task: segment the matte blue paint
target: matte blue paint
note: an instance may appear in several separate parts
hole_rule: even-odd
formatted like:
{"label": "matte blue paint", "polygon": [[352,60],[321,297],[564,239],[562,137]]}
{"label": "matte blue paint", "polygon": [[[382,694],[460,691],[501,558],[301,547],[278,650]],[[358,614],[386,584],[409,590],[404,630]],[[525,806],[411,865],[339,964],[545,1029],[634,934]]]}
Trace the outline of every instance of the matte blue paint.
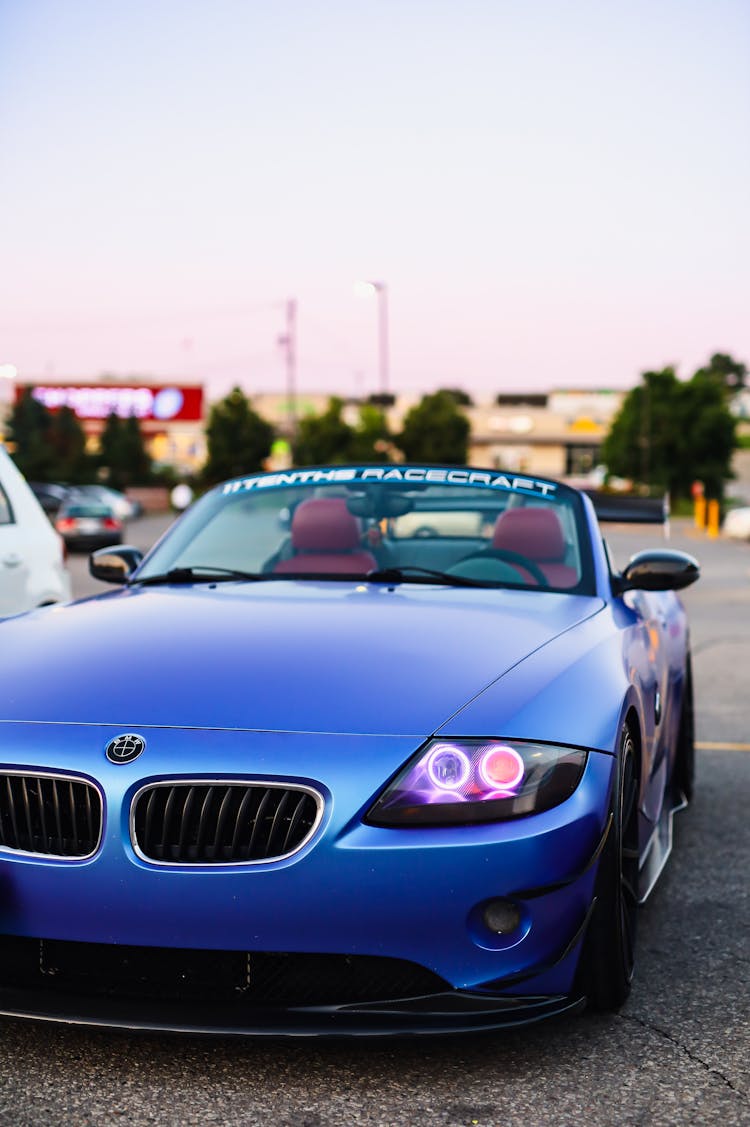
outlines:
{"label": "matte blue paint", "polygon": [[0,715],[3,719],[241,728],[277,731],[357,732],[411,734],[419,743],[478,692],[535,649],[595,613],[603,606],[598,599],[525,591],[369,586],[346,582],[276,581],[259,584],[134,589],[10,621],[3,625],[3,650],[14,657],[4,661],[0,683]]}

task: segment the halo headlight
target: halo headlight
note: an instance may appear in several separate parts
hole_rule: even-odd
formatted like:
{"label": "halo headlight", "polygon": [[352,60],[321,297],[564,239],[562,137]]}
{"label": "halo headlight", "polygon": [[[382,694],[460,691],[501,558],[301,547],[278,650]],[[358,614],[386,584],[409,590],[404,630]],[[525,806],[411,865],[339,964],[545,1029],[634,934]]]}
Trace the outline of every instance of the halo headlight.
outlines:
{"label": "halo headlight", "polygon": [[466,824],[506,820],[542,812],[566,800],[578,786],[587,758],[586,750],[562,746],[512,740],[430,740],[384,790],[365,816],[367,823],[384,826],[409,826]]}

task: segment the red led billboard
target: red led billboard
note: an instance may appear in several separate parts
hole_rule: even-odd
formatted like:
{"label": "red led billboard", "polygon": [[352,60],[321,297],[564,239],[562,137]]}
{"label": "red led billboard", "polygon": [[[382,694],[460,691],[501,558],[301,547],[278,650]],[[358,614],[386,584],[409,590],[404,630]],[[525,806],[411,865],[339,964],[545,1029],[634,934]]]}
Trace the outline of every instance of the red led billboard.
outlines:
{"label": "red led billboard", "polygon": [[168,423],[181,421],[200,422],[203,417],[203,388],[199,386],[163,385],[141,385],[65,384],[42,383],[33,385],[16,385],[16,400],[27,390],[50,411],[54,412],[65,406],[71,408],[80,420],[104,420],[113,412],[121,418],[136,416],[139,420],[160,423]]}

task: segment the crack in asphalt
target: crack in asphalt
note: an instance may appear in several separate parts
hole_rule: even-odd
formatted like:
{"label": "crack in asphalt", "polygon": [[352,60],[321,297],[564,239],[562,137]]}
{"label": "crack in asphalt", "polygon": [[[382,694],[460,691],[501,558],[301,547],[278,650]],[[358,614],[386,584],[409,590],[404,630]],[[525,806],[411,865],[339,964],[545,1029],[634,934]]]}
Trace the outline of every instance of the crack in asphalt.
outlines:
{"label": "crack in asphalt", "polygon": [[692,1062],[699,1065],[711,1075],[715,1076],[728,1088],[735,1094],[739,1096],[742,1102],[750,1106],[750,1099],[748,1093],[734,1084],[724,1073],[710,1065],[695,1053],[685,1044],[667,1031],[652,1023],[634,1015],[625,1015],[621,1014],[620,1019],[625,1022],[629,1022],[637,1024],[648,1031],[656,1034],[663,1038],[676,1047]]}

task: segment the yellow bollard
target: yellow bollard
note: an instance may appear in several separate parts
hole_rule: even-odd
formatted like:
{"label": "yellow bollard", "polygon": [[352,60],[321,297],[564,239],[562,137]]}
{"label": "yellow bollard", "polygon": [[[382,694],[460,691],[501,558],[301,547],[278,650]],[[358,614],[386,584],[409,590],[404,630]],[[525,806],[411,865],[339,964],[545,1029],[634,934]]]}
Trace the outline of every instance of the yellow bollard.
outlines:
{"label": "yellow bollard", "polygon": [[720,513],[720,508],[718,500],[712,498],[708,503],[707,535],[711,538],[717,538],[719,535]]}
{"label": "yellow bollard", "polygon": [[705,528],[706,524],[706,500],[705,495],[701,494],[695,497],[694,504],[694,524],[696,528],[701,529]]}

